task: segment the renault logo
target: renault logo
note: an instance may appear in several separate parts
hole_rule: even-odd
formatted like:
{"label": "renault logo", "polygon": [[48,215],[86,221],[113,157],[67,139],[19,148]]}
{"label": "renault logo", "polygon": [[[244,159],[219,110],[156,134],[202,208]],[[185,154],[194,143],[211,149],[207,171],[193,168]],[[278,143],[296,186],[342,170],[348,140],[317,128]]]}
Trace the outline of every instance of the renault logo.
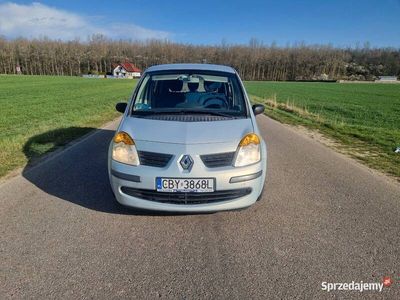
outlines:
{"label": "renault logo", "polygon": [[194,162],[190,155],[183,155],[180,161],[180,164],[183,169],[186,170],[190,171],[192,167]]}

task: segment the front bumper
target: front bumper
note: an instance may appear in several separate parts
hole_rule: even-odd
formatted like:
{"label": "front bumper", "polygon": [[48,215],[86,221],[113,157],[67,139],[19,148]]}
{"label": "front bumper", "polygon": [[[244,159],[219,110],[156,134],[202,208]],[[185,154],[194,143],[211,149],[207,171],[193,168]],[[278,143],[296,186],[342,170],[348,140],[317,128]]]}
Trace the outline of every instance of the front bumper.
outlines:
{"label": "front bumper", "polygon": [[[203,150],[204,146],[194,149],[184,145],[182,149],[176,145],[172,145],[170,150],[167,143],[164,149],[165,153],[175,153],[168,165],[164,168],[145,166],[131,166],[114,161],[109,156],[109,176],[111,185],[117,201],[123,205],[148,210],[176,212],[211,212],[244,208],[253,204],[261,194],[265,179],[266,163],[266,148],[262,149],[262,158],[260,162],[249,166],[236,168],[231,166],[214,168],[207,168],[200,159],[201,151],[210,151],[210,149]],[[186,196],[182,193],[176,193],[176,199],[171,195],[161,192],[156,192],[156,177],[183,178],[215,178],[215,195],[210,195],[208,200],[204,193],[198,193]],[[194,161],[194,165],[190,172],[182,170],[179,164],[179,159],[182,153],[190,153]],[[142,143],[141,147],[151,149],[153,145],[147,145]],[[239,181],[242,176],[245,181]],[[191,153],[198,153],[197,156]],[[219,145],[220,150],[222,145]]]}

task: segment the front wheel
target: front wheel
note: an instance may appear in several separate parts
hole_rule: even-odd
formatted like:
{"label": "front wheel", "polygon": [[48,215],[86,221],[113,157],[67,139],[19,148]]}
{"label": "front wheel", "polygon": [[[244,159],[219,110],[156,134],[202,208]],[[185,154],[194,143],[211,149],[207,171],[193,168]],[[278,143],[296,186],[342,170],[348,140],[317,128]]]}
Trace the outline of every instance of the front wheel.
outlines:
{"label": "front wheel", "polygon": [[262,199],[265,189],[265,182],[264,184],[260,194],[257,199],[256,202],[260,201]]}

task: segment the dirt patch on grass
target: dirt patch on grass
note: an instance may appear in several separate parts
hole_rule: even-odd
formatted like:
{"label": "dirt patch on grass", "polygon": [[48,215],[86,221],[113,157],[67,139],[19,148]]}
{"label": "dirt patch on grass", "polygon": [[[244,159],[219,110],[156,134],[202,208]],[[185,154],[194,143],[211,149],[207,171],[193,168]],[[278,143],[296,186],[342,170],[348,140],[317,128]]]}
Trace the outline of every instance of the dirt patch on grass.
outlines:
{"label": "dirt patch on grass", "polygon": [[296,125],[298,126],[290,126],[293,127],[299,132],[323,144],[331,148],[338,149],[340,149],[341,146],[342,145],[333,139],[315,130],[310,129],[300,125]]}

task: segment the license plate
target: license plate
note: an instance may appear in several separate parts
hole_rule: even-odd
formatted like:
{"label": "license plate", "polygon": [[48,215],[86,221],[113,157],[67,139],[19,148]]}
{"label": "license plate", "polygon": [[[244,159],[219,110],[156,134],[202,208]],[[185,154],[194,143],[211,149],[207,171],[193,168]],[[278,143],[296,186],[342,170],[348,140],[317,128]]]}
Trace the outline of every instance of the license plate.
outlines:
{"label": "license plate", "polygon": [[156,180],[157,191],[162,192],[214,192],[214,178],[162,178],[158,177]]}

